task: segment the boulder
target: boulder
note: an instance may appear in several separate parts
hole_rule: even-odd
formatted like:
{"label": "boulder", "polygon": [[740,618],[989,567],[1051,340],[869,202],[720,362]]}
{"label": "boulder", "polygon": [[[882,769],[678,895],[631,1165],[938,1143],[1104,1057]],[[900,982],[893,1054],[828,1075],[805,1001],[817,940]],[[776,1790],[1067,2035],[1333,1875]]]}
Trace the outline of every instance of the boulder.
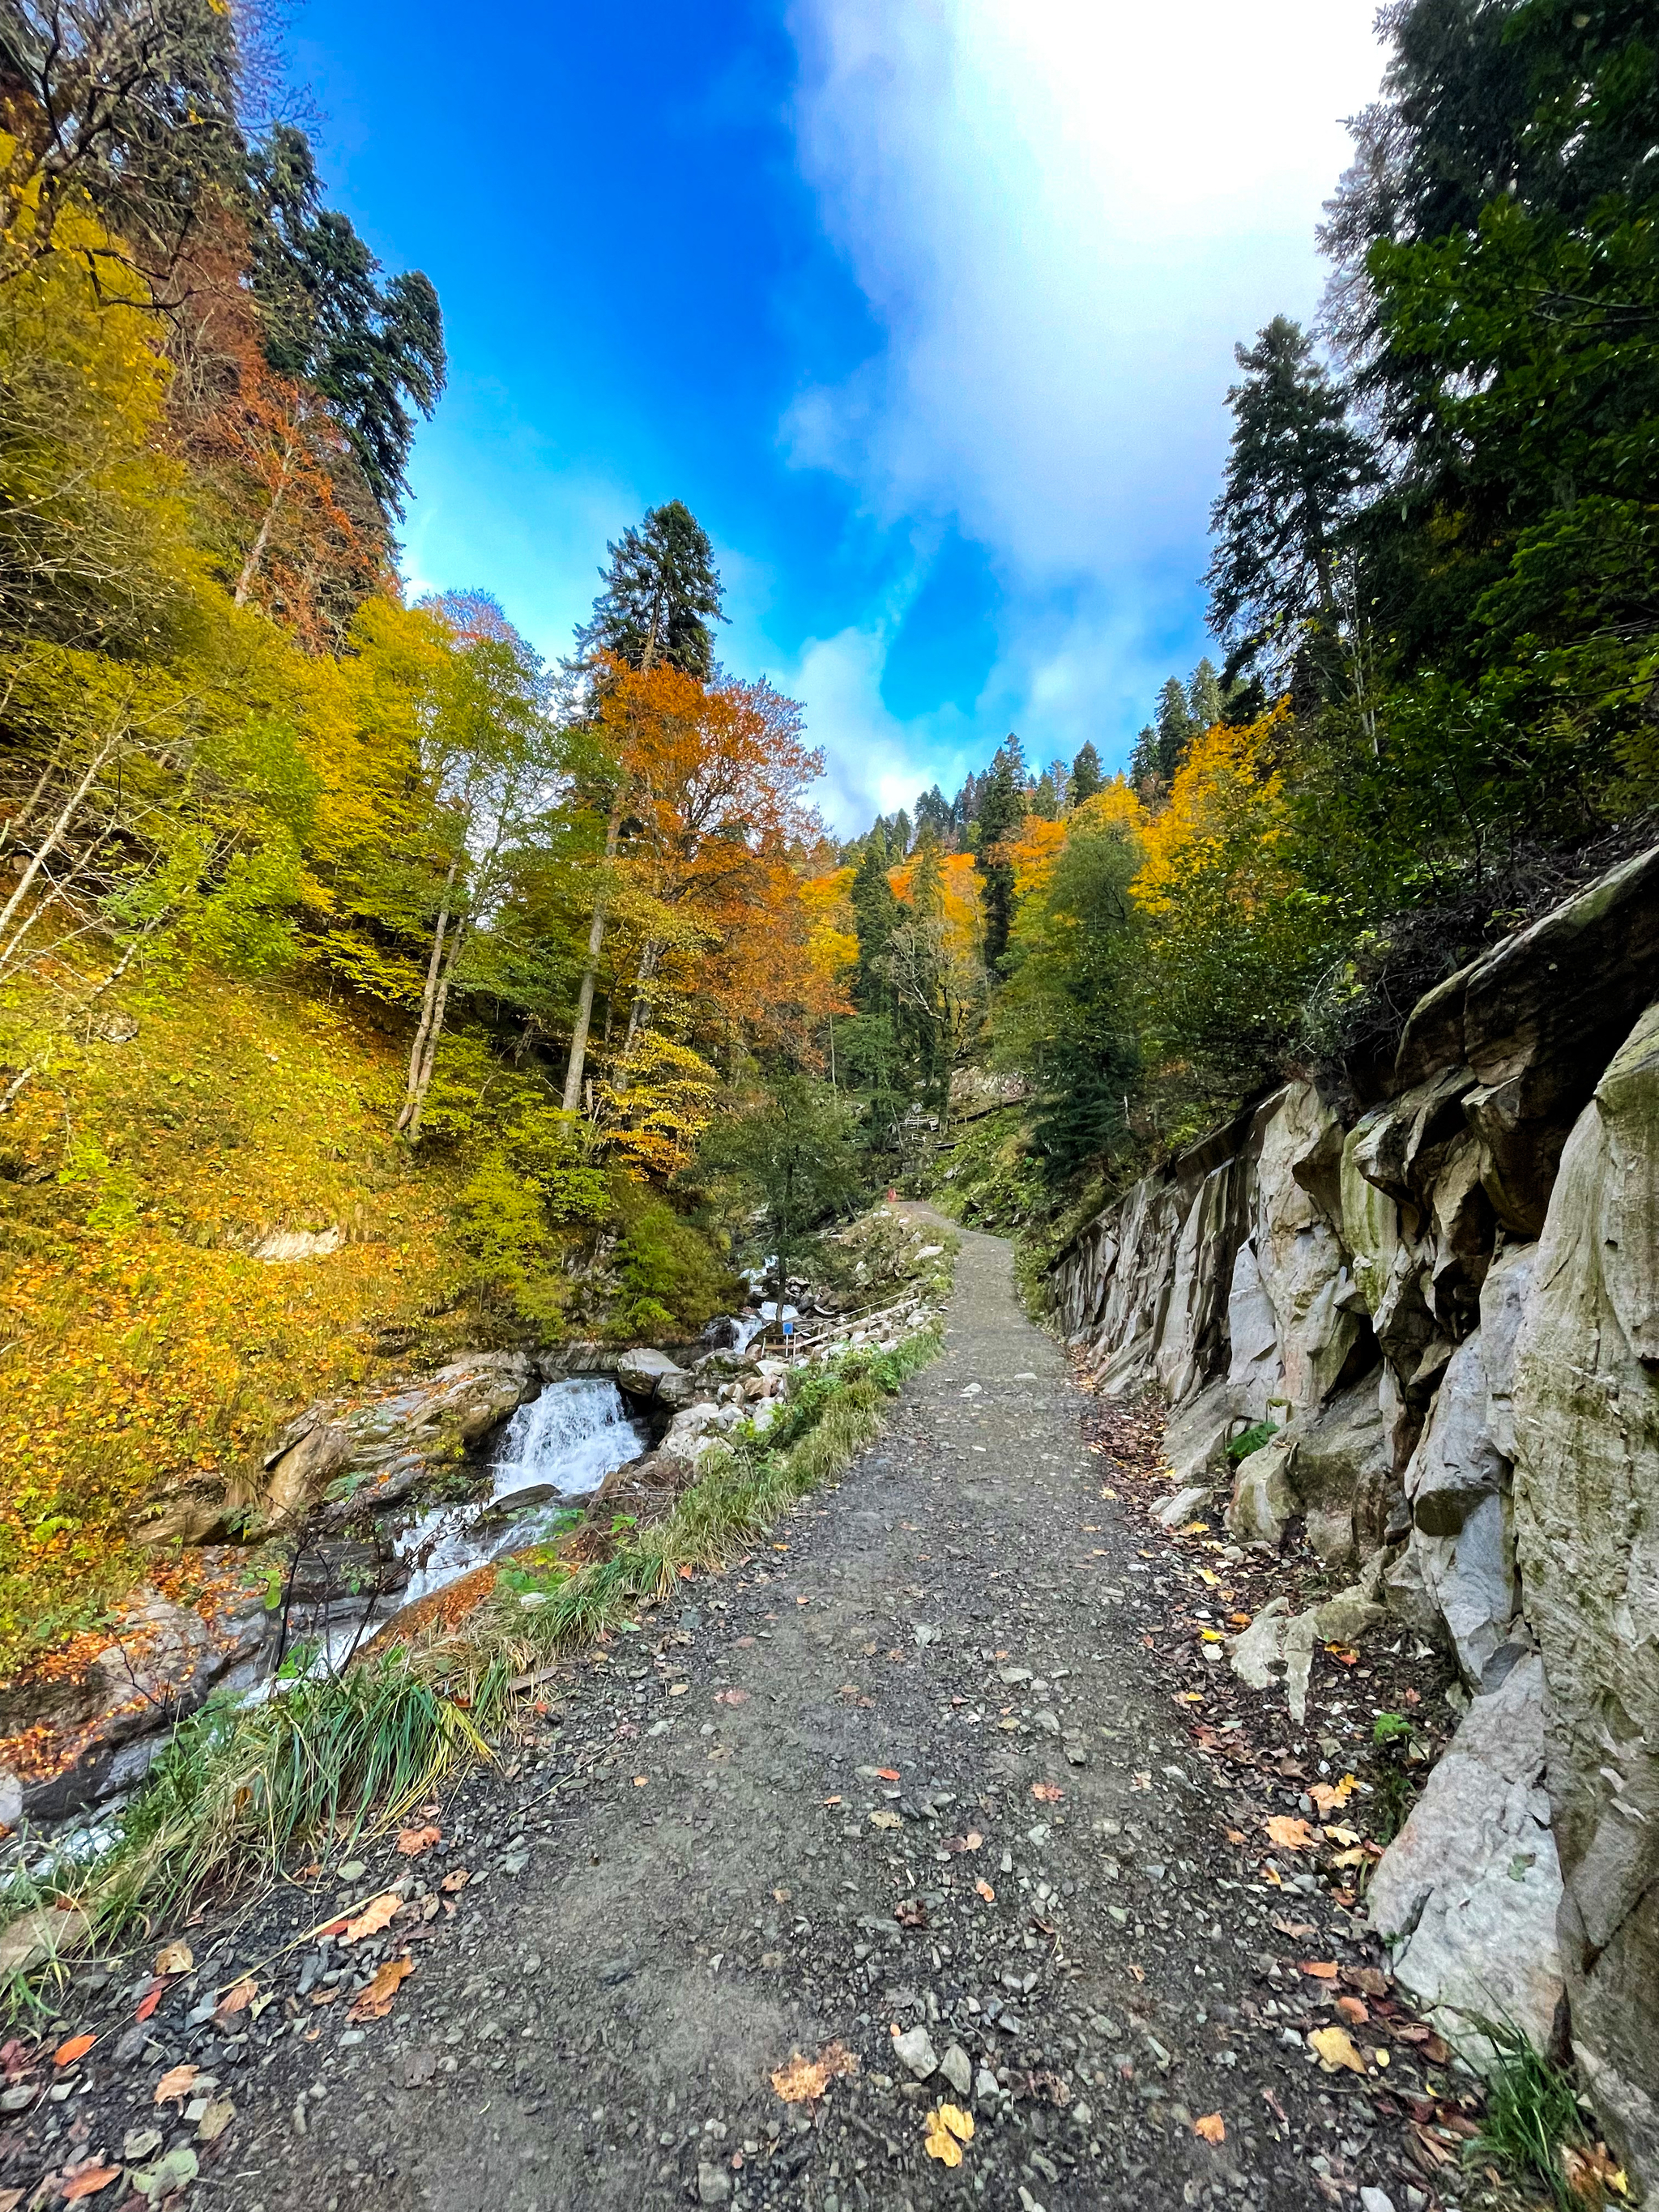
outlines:
{"label": "boulder", "polygon": [[1559,2046],[1563,1975],[1555,1927],[1562,1887],[1544,1778],[1544,1669],[1535,1656],[1513,1666],[1498,1689],[1474,1699],[1407,1821],[1377,1864],[1365,1901],[1371,1925],[1392,1948],[1392,1969],[1399,1983],[1426,2007],[1443,2033],[1478,2065],[1492,2056],[1480,2023],[1513,2021],[1541,2051]]}
{"label": "boulder", "polygon": [[672,1407],[682,1407],[690,1401],[695,1392],[694,1380],[670,1355],[659,1350],[644,1347],[625,1351],[617,1360],[615,1373],[619,1386],[629,1392]]}
{"label": "boulder", "polygon": [[1228,1655],[1232,1671],[1250,1686],[1262,1691],[1277,1684],[1282,1665],[1289,1708],[1298,1726],[1305,1721],[1314,1650],[1328,1641],[1352,1644],[1386,1615],[1376,1597],[1382,1561],[1381,1554],[1361,1581],[1299,1615],[1291,1615],[1285,1598],[1273,1598],[1255,1617],[1249,1627],[1228,1643]]}
{"label": "boulder", "polygon": [[1208,1505],[1210,1492],[1206,1487],[1193,1486],[1183,1488],[1153,1509],[1152,1517],[1164,1527],[1172,1528],[1184,1525]]}
{"label": "boulder", "polygon": [[1560,1933],[1575,2043],[1590,2091],[1632,2168],[1650,2188],[1659,2183],[1659,2039],[1653,2032],[1652,1992],[1659,1984],[1659,1005],[1645,1012],[1606,1070],[1568,1139],[1539,1243],[1516,1346],[1512,1402],[1516,1534],[1528,1621],[1540,1645],[1549,1694],[1547,1784],[1565,1888]]}
{"label": "boulder", "polygon": [[1282,1437],[1291,1490],[1307,1518],[1309,1542],[1328,1566],[1341,1570],[1379,1548],[1388,1534],[1393,1485],[1391,1452],[1379,1395],[1380,1373],[1376,1371],[1337,1395],[1310,1419],[1294,1422]]}
{"label": "boulder", "polygon": [[1172,1479],[1185,1487],[1211,1478],[1218,1479],[1228,1472],[1226,1445],[1234,1422],[1227,1382],[1218,1378],[1174,1411],[1166,1428],[1163,1447],[1165,1462]]}
{"label": "boulder", "polygon": [[1242,1543],[1264,1542],[1277,1547],[1282,1541],[1289,1522],[1299,1507],[1286,1468],[1291,1448],[1282,1435],[1275,1437],[1240,1462],[1235,1473],[1231,1498],[1224,1517],[1231,1533]]}
{"label": "boulder", "polygon": [[250,1251],[253,1258],[268,1262],[295,1262],[330,1256],[346,1243],[345,1231],[336,1224],[320,1231],[274,1229],[265,1232]]}
{"label": "boulder", "polygon": [[1292,1411],[1314,1409],[1334,1389],[1364,1325],[1364,1310],[1337,1232],[1297,1171],[1309,1174],[1309,1161],[1328,1152],[1336,1120],[1310,1084],[1288,1085],[1263,1126],[1256,1168],[1253,1247],[1261,1284],[1273,1313],[1275,1340],[1284,1376],[1283,1395]]}

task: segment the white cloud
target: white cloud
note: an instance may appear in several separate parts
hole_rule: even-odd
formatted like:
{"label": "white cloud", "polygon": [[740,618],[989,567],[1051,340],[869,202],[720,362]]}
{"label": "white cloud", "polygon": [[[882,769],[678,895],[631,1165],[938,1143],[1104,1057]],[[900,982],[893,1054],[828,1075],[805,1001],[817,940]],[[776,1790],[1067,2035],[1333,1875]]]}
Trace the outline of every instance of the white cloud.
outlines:
{"label": "white cloud", "polygon": [[824,219],[886,334],[884,347],[848,380],[803,390],[783,428],[793,459],[841,473],[882,521],[946,515],[988,548],[1005,586],[1001,665],[986,690],[1061,739],[1133,726],[1144,712],[1131,695],[1168,664],[1158,639],[1188,620],[1224,446],[1233,343],[1281,310],[1307,316],[1322,281],[1312,229],[1347,156],[1342,120],[1373,94],[1382,58],[1371,33],[1373,0],[796,0],[791,20],[802,61],[796,118],[799,159]]}

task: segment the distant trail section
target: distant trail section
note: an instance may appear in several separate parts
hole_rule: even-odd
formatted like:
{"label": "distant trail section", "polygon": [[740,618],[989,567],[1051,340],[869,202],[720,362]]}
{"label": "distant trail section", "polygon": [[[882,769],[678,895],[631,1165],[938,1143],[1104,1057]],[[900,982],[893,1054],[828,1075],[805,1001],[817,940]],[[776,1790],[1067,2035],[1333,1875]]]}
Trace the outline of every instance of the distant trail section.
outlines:
{"label": "distant trail section", "polygon": [[[1271,2212],[1335,2203],[1419,2212],[1440,2199],[1403,2155],[1407,2118],[1371,2056],[1364,1989],[1387,1990],[1358,1924],[1324,1893],[1266,1882],[1230,1782],[1195,1755],[1187,1714],[1152,1652],[1169,1559],[1115,1484],[1060,1347],[1020,1313],[1004,1241],[965,1234],[942,1358],[906,1385],[887,1435],[742,1563],[547,1679],[501,1766],[421,1814],[430,1833],[401,1856],[389,1838],[298,1903],[281,1897],[194,1937],[204,1996],[247,1973],[276,2000],[254,2020],[228,2014],[207,2043],[130,2027],[82,2113],[117,2160],[125,2129],[154,2125],[158,2076],[190,2062],[236,2118],[200,2155],[199,2202],[243,2212],[306,2205],[363,2212],[621,2212],[692,2204],[845,2212],[980,2202],[1024,2212],[1223,2205]],[[424,1917],[408,1932],[295,1942],[335,1907],[361,1908],[400,1880]],[[1309,2036],[1341,2024],[1355,2059],[1322,2064]],[[380,2012],[362,1984],[406,1956]]]}

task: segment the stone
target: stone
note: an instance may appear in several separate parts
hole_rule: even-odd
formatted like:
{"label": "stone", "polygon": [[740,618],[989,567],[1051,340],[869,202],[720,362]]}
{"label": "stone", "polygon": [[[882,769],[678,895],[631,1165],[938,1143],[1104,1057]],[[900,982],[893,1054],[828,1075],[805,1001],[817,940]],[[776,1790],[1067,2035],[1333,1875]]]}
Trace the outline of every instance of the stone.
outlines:
{"label": "stone", "polygon": [[0,1769],[0,1831],[7,1831],[16,1827],[21,1820],[23,1807],[23,1791],[21,1778],[10,1770]]}
{"label": "stone", "polygon": [[1309,1162],[1330,1153],[1333,1136],[1340,1142],[1340,1124],[1311,1084],[1288,1085],[1263,1126],[1256,1165],[1254,1250],[1261,1283],[1273,1314],[1285,1399],[1292,1412],[1316,1408],[1337,1384],[1363,1326],[1363,1314],[1336,1227],[1297,1172],[1309,1173]]}
{"label": "stone", "polygon": [[1393,2201],[1385,2191],[1374,2186],[1361,2187],[1359,2194],[1361,2212],[1396,2212]]}
{"label": "stone", "polygon": [[1341,1571],[1373,1551],[1385,1540],[1392,1484],[1391,1455],[1379,1395],[1380,1371],[1376,1371],[1333,1398],[1311,1417],[1297,1420],[1279,1440],[1286,1453],[1286,1475],[1297,1504],[1307,1514],[1309,1541],[1327,1565]]}
{"label": "stone", "polygon": [[696,1389],[692,1377],[667,1353],[653,1348],[641,1347],[624,1351],[618,1358],[615,1372],[619,1387],[633,1394],[674,1407],[689,1402]]}
{"label": "stone", "polygon": [[1287,1468],[1292,1446],[1280,1434],[1241,1461],[1235,1473],[1232,1493],[1225,1517],[1230,1532],[1242,1542],[1265,1542],[1276,1547],[1282,1542],[1288,1522],[1299,1508]]}
{"label": "stone", "polygon": [[1163,1451],[1170,1475],[1179,1486],[1187,1487],[1227,1473],[1226,1446],[1234,1423],[1228,1382],[1218,1377],[1172,1413],[1163,1439]]}
{"label": "stone", "polygon": [[960,2045],[953,2042],[948,2046],[939,2063],[939,2069],[946,2080],[960,2096],[967,2097],[972,2083],[973,2071],[969,2056]]}
{"label": "stone", "polygon": [[1000,2087],[994,2073],[988,2069],[981,2066],[975,2075],[973,2092],[975,2100],[981,2108],[996,2104],[1000,2094]]}
{"label": "stone", "polygon": [[0,1928],[0,1983],[16,1973],[25,1972],[74,1952],[86,1938],[90,1928],[86,1915],[77,1908],[40,1907],[23,1913]]}
{"label": "stone", "polygon": [[1192,1519],[1207,1505],[1211,1493],[1206,1487],[1192,1486],[1182,1490],[1153,1509],[1152,1518],[1167,1528],[1176,1528]]}
{"label": "stone", "polygon": [[1659,2183],[1659,2039],[1653,2034],[1651,1992],[1659,1984],[1659,1005],[1649,1008],[1607,1067],[1567,1141],[1537,1249],[1516,1351],[1513,1390],[1515,1528],[1528,1618],[1550,1689],[1547,1783],[1565,1889],[1560,1934],[1575,2045],[1588,2087],[1633,2175],[1650,2189]]}
{"label": "stone", "polygon": [[266,1262],[291,1263],[330,1256],[343,1247],[346,1241],[344,1231],[336,1224],[320,1231],[270,1229],[251,1249],[251,1257]]}
{"label": "stone", "polygon": [[1484,1148],[1486,1187],[1500,1221],[1522,1237],[1540,1234],[1565,1140],[1604,1068],[1644,1007],[1659,994],[1659,845],[1635,856],[1473,962],[1419,1003],[1408,1020],[1396,1058],[1395,1084],[1406,1089],[1440,1066],[1467,1065],[1476,1079],[1464,1109]]}
{"label": "stone", "polygon": [[1303,1614],[1291,1616],[1286,1599],[1275,1597],[1258,1613],[1249,1628],[1228,1641],[1227,1652],[1231,1670],[1250,1686],[1263,1691],[1278,1685],[1281,1666],[1290,1711],[1299,1724],[1305,1719],[1314,1650],[1326,1643],[1353,1644],[1386,1615],[1376,1593],[1381,1568],[1381,1554],[1364,1582],[1344,1589]]}
{"label": "stone", "polygon": [[1527,1270],[1510,1267],[1492,1306],[1500,1325],[1490,1347],[1499,1370],[1495,1398],[1484,1327],[1460,1345],[1446,1368],[1425,1431],[1406,1470],[1405,1485],[1413,1516],[1411,1544],[1415,1577],[1436,1609],[1466,1681],[1479,1688],[1492,1656],[1505,1641],[1520,1599],[1515,1570],[1510,1464],[1492,1434],[1495,1404],[1509,1436],[1508,1392],[1513,1363],[1512,1293],[1524,1279]]}
{"label": "stone", "polygon": [[1253,1426],[1273,1416],[1282,1424],[1285,1405],[1284,1366],[1280,1356],[1273,1306],[1263,1286],[1253,1241],[1246,1240],[1236,1256],[1228,1302],[1230,1364],[1224,1384],[1228,1412]]}
{"label": "stone", "polygon": [[916,2079],[927,2081],[939,2068],[939,2060],[926,2029],[918,2026],[892,2039],[893,2055]]}
{"label": "stone", "polygon": [[1370,1923],[1391,1948],[1391,1970],[1454,2044],[1476,2063],[1491,2063],[1480,2022],[1511,2021],[1543,2052],[1557,2047],[1564,1974],[1555,1930],[1562,1886],[1545,1789],[1544,1670],[1534,1656],[1516,1664],[1497,1691],[1474,1698],[1408,1820],[1378,1863],[1366,1898]]}
{"label": "stone", "polygon": [[698,2162],[696,2185],[698,2203],[704,2205],[724,2204],[729,2200],[732,2193],[732,2179],[728,2172],[709,2161],[702,2160]]}

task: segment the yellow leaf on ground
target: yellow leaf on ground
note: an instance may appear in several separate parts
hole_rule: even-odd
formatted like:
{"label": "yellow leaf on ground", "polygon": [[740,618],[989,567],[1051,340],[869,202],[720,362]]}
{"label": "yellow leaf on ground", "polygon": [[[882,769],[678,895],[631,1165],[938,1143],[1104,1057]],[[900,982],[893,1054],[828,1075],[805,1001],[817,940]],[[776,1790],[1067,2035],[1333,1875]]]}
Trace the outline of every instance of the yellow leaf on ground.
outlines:
{"label": "yellow leaf on ground", "polygon": [[889,1810],[875,1810],[868,1815],[871,1824],[882,1830],[896,1830],[902,1826],[902,1817],[898,1813]]}
{"label": "yellow leaf on ground", "polygon": [[1351,1773],[1346,1773],[1335,1784],[1313,1784],[1307,1792],[1322,1815],[1328,1816],[1345,1803],[1358,1786],[1356,1778]]}
{"label": "yellow leaf on ground", "polygon": [[195,2064],[185,2063],[168,2069],[159,2080],[153,2101],[158,2105],[176,2100],[185,2100],[190,2094],[199,2070]]}
{"label": "yellow leaf on ground", "polygon": [[1265,1823],[1265,1829],[1272,1843],[1279,1847],[1293,1850],[1305,1850],[1314,1845],[1317,1839],[1316,1832],[1306,1820],[1295,1816],[1278,1815],[1268,1818]]}
{"label": "yellow leaf on ground", "polygon": [[925,2117],[924,2147],[928,2155],[951,2167],[961,2165],[963,2154],[959,2145],[972,2140],[975,2130],[972,2116],[957,2107],[945,2103]]}
{"label": "yellow leaf on ground", "polygon": [[1363,2058],[1345,2029],[1333,2026],[1310,2032],[1309,2041],[1326,2069],[1332,2071],[1345,2068],[1364,2076],[1367,2070]]}
{"label": "yellow leaf on ground", "polygon": [[1204,2140],[1212,2144],[1219,2144],[1225,2140],[1225,2127],[1224,2119],[1218,2112],[1199,2118],[1194,2124],[1194,2132]]}
{"label": "yellow leaf on ground", "polygon": [[159,1951],[155,1960],[154,1972],[157,1976],[173,1976],[190,1972],[195,1965],[191,1945],[180,1940],[168,1943]]}
{"label": "yellow leaf on ground", "polygon": [[396,1890],[384,1893],[371,1900],[356,1917],[349,1921],[339,1939],[343,1943],[349,1944],[379,1932],[387,1925],[398,1909],[403,1900]]}
{"label": "yellow leaf on ground", "polygon": [[224,2131],[234,2117],[234,2102],[227,2097],[210,2101],[196,2124],[198,2139],[208,2142],[215,2142]]}
{"label": "yellow leaf on ground", "polygon": [[386,2017],[400,1984],[414,1970],[414,1960],[406,1957],[383,1961],[368,1986],[359,1995],[350,2008],[349,2017],[355,2021]]}
{"label": "yellow leaf on ground", "polygon": [[793,2052],[788,2063],[772,2072],[770,2078],[775,2091],[787,2103],[811,2103],[822,2099],[830,2081],[857,2071],[859,2061],[839,2040],[827,2045],[816,2061],[809,2061],[799,2052]]}

